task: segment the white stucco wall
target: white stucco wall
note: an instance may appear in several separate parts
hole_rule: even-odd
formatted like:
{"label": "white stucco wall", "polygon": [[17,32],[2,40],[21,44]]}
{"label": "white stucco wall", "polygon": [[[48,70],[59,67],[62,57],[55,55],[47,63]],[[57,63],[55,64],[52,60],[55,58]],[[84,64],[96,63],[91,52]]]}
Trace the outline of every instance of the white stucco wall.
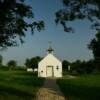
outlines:
{"label": "white stucco wall", "polygon": [[[50,54],[48,54],[43,60],[39,62],[38,67],[38,76],[41,77],[47,77],[47,71],[46,73],[47,66],[53,66],[54,77],[62,77],[62,65],[61,61],[58,60],[54,55]],[[57,67],[58,65],[59,69],[57,71]]]}

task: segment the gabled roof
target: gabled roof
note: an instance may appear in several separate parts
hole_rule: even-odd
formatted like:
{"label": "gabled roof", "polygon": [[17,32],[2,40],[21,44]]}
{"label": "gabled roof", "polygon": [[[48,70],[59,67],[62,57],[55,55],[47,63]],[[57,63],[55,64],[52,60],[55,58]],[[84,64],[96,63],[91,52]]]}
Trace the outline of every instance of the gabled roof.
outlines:
{"label": "gabled roof", "polygon": [[51,59],[52,56],[52,59],[56,60],[58,62],[62,62],[52,54],[50,53],[46,55],[39,63],[41,63],[47,60],[47,59]]}

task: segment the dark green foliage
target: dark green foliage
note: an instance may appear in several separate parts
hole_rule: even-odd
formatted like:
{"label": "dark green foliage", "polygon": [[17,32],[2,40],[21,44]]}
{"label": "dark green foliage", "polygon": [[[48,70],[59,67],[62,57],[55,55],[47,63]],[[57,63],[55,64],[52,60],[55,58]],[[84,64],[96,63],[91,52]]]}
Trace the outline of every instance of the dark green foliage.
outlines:
{"label": "dark green foliage", "polygon": [[99,30],[95,36],[95,38],[91,40],[90,44],[88,46],[89,49],[92,50],[94,57],[93,65],[91,66],[96,66],[93,68],[97,71],[100,71],[100,32]]}
{"label": "dark green foliage", "polygon": [[96,71],[100,71],[100,32],[99,30],[95,36],[95,38],[93,38],[88,46],[89,49],[92,50],[94,57],[93,66],[96,66],[94,67]]}
{"label": "dark green foliage", "polygon": [[94,67],[97,72],[100,72],[100,59],[95,59],[93,62]]}
{"label": "dark green foliage", "polygon": [[[36,27],[38,31],[39,31],[44,28],[44,22],[42,21],[37,21],[39,22],[33,21],[34,17],[33,15],[32,8],[24,2],[26,0],[0,0],[0,49],[4,48],[8,46],[16,46],[18,42],[17,41],[17,37],[21,42],[21,43],[25,42],[23,41],[23,37],[27,36],[26,35],[25,33],[27,32],[24,32],[28,30],[29,27],[32,31],[33,32]],[[26,22],[25,18],[28,19],[32,20],[32,22],[31,23],[27,22]]]}
{"label": "dark green foliage", "polygon": [[26,68],[23,66],[17,66],[14,68],[9,68],[8,66],[4,66],[4,65],[0,67],[0,71],[9,71],[9,69],[13,69],[17,71],[26,71]]}
{"label": "dark green foliage", "polygon": [[[99,70],[99,67],[96,67],[99,66],[100,64],[99,65],[100,59],[100,0],[61,0],[62,3],[63,1],[64,7],[64,8],[59,10],[59,11],[55,13],[56,17],[55,23],[56,21],[57,25],[59,23],[64,27],[64,31],[66,32],[70,32],[72,31],[73,33],[73,28],[69,26],[68,26],[67,22],[69,23],[76,20],[89,20],[91,23],[91,28],[96,30],[97,33],[95,38],[93,39],[89,45],[89,49],[91,49],[92,50],[94,55],[95,61],[91,62],[92,61],[88,62],[76,62],[71,65],[75,67],[72,67],[72,71],[75,71],[77,73],[90,73],[95,70]],[[95,65],[97,66],[95,67],[94,67]]]}
{"label": "dark green foliage", "polygon": [[0,56],[0,67],[1,67],[3,62],[3,58],[1,54]]}
{"label": "dark green foliage", "polygon": [[96,68],[96,66],[94,62],[94,60],[90,60],[84,63],[86,64],[84,65],[86,73],[91,74],[89,73],[95,72]]}
{"label": "dark green foliage", "polygon": [[16,65],[17,67],[17,62],[14,60],[10,60],[7,64],[10,70],[11,69],[15,69]]}
{"label": "dark green foliage", "polygon": [[57,12],[56,12],[55,16],[56,14],[56,18],[55,22],[58,23],[62,24],[64,28],[64,31],[68,32],[73,31],[72,27],[69,27],[66,22],[74,21],[75,20],[79,20],[88,19],[92,24],[91,26],[97,30],[100,30],[100,22],[99,24],[100,20],[100,0],[62,0],[62,1],[64,5],[64,9],[61,9]]}
{"label": "dark green foliage", "polygon": [[30,64],[32,68],[38,68],[38,63],[41,59],[41,57],[37,56],[30,59]]}
{"label": "dark green foliage", "polygon": [[79,60],[76,61],[71,64],[71,73],[80,74],[84,74],[86,72],[85,67],[86,67],[85,62],[83,62]]}
{"label": "dark green foliage", "polygon": [[65,96],[68,100],[99,100],[100,96],[99,94],[100,92],[100,75],[85,75],[87,76],[82,76],[78,78],[72,79],[65,79],[67,78],[63,79],[58,79],[57,82]]}
{"label": "dark green foliage", "polygon": [[91,59],[93,60],[85,61],[82,62],[78,65],[77,66],[75,69],[77,72],[80,72],[80,74],[86,74],[95,73],[99,73],[100,71],[100,59]]}
{"label": "dark green foliage", "polygon": [[93,38],[88,46],[89,49],[92,50],[93,54],[95,59],[100,59],[100,30],[96,35],[94,39]]}
{"label": "dark green foliage", "polygon": [[100,66],[99,68],[100,64],[100,61],[96,60],[82,61],[78,60],[75,62],[71,63],[71,69],[70,74],[76,74],[74,75],[81,74],[85,74],[96,73],[100,72]]}
{"label": "dark green foliage", "polygon": [[27,58],[25,62],[25,66],[28,68],[31,68],[30,63],[30,59]]}
{"label": "dark green foliage", "polygon": [[9,69],[9,67],[7,66],[1,66],[0,69],[0,71],[8,71]]}
{"label": "dark green foliage", "polygon": [[67,60],[63,60],[62,63],[63,72],[64,71],[68,71],[68,65],[70,65],[70,64]]}
{"label": "dark green foliage", "polygon": [[32,69],[37,68],[38,68],[38,63],[42,58],[39,56],[35,56],[37,57],[33,57],[30,59],[26,59],[26,60],[25,64],[27,68],[34,68]]}

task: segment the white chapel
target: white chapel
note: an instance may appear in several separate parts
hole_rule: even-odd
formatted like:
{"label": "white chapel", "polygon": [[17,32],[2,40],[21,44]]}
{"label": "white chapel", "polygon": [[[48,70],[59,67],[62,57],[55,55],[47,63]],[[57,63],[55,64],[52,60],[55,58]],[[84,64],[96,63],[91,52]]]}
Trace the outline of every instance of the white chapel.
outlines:
{"label": "white chapel", "polygon": [[62,62],[54,56],[53,51],[54,51],[50,45],[47,51],[47,55],[38,63],[38,77],[62,77]]}

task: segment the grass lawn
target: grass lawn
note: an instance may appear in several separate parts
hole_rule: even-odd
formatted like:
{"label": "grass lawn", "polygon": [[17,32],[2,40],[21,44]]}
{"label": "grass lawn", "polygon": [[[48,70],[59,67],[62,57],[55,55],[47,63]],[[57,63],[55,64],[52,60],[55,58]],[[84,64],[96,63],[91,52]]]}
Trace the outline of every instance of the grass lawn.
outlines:
{"label": "grass lawn", "polygon": [[58,85],[60,86],[61,90],[67,98],[69,100],[100,100],[100,75],[83,75],[85,76],[81,76],[77,78],[71,79],[66,78],[60,79],[57,80]]}
{"label": "grass lawn", "polygon": [[36,93],[41,85],[43,85],[44,79],[40,78],[36,78],[38,77],[33,73],[31,72],[21,71],[0,71],[0,100],[34,100],[34,98],[36,94]]}

